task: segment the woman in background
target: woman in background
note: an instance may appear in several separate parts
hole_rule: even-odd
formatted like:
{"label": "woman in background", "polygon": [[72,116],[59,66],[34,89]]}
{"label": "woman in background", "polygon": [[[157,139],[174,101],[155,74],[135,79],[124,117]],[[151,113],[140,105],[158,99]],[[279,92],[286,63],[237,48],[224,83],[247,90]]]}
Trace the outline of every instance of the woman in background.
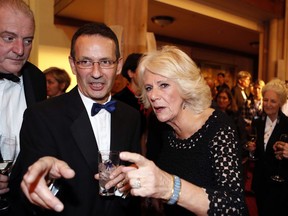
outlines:
{"label": "woman in background", "polygon": [[[258,211],[260,216],[272,215],[283,216],[288,216],[288,161],[285,157],[281,161],[280,167],[279,165],[279,161],[275,156],[275,152],[273,147],[280,139],[281,134],[288,134],[288,118],[282,113],[281,108],[286,101],[287,93],[284,84],[278,79],[274,79],[267,83],[262,89],[263,103],[263,116],[257,119],[253,119],[251,126],[257,128],[257,133],[256,146],[249,145],[249,150],[256,150],[256,156],[258,159],[255,163],[254,175],[253,176],[252,188],[255,192]],[[284,178],[284,182],[279,182],[271,180],[271,176],[279,173]]]}
{"label": "woman in background", "polygon": [[67,72],[63,69],[62,69],[55,67],[51,67],[43,71],[46,77],[47,93],[47,95],[49,98],[61,95],[61,94],[65,93],[70,84],[71,80]]}
{"label": "woman in background", "polygon": [[245,126],[245,122],[239,111],[234,98],[233,97],[231,90],[227,88],[224,88],[220,89],[215,98],[217,106],[217,108],[228,115],[233,123],[235,124],[240,140],[240,147],[244,147],[247,142],[247,132]]}

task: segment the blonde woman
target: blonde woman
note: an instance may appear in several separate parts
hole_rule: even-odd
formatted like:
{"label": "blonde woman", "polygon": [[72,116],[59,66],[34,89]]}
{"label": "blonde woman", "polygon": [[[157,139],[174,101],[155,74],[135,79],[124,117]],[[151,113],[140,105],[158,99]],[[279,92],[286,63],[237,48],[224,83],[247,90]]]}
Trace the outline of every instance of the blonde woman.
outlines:
{"label": "blonde woman", "polygon": [[164,122],[171,126],[171,130],[167,132],[165,141],[156,164],[138,154],[126,152],[119,154],[122,160],[135,163],[137,168],[126,167],[122,170],[127,173],[126,179],[132,187],[131,194],[135,196],[150,197],[162,200],[165,204],[164,208],[166,215],[243,215],[247,213],[244,199],[240,160],[238,139],[234,128],[221,111],[216,111],[210,107],[212,99],[210,89],[201,75],[198,67],[182,50],[172,46],[165,46],[161,50],[148,53],[142,58],[138,67],[139,73],[139,83],[142,90],[141,97],[146,108],[151,106],[156,116],[160,122]]}

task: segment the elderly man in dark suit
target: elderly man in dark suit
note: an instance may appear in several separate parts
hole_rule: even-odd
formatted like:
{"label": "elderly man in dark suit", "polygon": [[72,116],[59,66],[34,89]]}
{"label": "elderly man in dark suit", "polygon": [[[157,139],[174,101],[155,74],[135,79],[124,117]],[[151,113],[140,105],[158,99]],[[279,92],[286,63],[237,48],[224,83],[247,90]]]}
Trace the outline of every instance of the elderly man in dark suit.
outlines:
{"label": "elderly man in dark suit", "polygon": [[[32,12],[26,4],[21,0],[8,1],[6,0],[0,0],[0,111],[0,137],[3,136],[15,137],[17,142],[17,154],[19,151],[19,136],[20,128],[22,123],[24,110],[29,106],[39,101],[46,99],[46,82],[44,74],[35,66],[27,61],[31,52],[35,26],[34,17]],[[8,176],[0,174],[0,195],[6,194],[9,191],[8,187]],[[1,216],[4,212],[0,212]]]}
{"label": "elderly man in dark suit", "polygon": [[[78,85],[68,93],[46,101],[26,110],[21,131],[21,151],[11,177],[11,183],[19,187],[20,181],[30,165],[30,167],[22,182],[22,189],[30,202],[50,210],[40,210],[40,214],[73,216],[86,215],[100,215],[111,216],[138,215],[130,205],[135,198],[129,197],[123,198],[119,196],[102,197],[98,194],[99,188],[95,175],[98,171],[97,150],[115,150],[122,151],[127,150],[135,152],[140,152],[140,115],[137,110],[121,102],[111,99],[111,91],[116,74],[121,71],[122,65],[117,37],[110,28],[103,24],[90,23],[80,27],[73,36],[69,61],[73,72],[76,76]],[[126,191],[130,188],[126,183],[124,174],[116,173],[113,179],[110,183]],[[21,204],[23,201],[27,211],[28,206],[24,200],[17,198],[17,190],[11,198],[13,203],[12,214],[20,215]],[[47,185],[50,178],[57,179],[60,189],[56,199],[50,192]],[[21,215],[25,215],[23,209]],[[32,209],[37,212],[37,208]]]}

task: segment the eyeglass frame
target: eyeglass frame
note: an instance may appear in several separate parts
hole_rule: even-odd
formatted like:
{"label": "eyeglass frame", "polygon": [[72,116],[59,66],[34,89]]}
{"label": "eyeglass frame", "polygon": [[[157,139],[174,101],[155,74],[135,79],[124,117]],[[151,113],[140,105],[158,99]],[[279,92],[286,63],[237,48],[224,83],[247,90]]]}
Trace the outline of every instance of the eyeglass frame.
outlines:
{"label": "eyeglass frame", "polygon": [[[78,60],[77,61],[74,57],[73,60],[77,66],[78,67],[81,69],[90,69],[94,68],[94,64],[97,63],[100,68],[103,69],[112,69],[114,68],[116,64],[114,63],[118,63],[119,59],[116,59],[115,61],[107,59],[101,59],[97,61],[93,61],[89,59]],[[111,64],[109,67],[105,67],[101,66],[101,63],[105,61],[109,61]],[[91,66],[87,67],[83,67],[81,64],[81,62],[90,62],[91,64]]]}

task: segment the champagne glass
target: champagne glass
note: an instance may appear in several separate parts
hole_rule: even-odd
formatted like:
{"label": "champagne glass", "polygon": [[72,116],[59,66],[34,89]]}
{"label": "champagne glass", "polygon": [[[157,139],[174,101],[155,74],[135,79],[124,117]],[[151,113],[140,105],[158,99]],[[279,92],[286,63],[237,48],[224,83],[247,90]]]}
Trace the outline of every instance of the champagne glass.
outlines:
{"label": "champagne glass", "polygon": [[[257,133],[256,128],[251,128],[250,132],[249,133],[249,141],[247,141],[254,144],[252,145],[256,145],[257,135]],[[255,155],[255,150],[251,150],[253,151],[249,151],[249,160],[256,161],[254,160],[258,160],[257,159]]]}
{"label": "champagne glass", "polygon": [[[281,167],[282,160],[278,160],[278,162],[277,173],[275,175],[271,176],[271,178],[273,181],[280,182],[280,183],[285,181],[283,177],[280,175]],[[288,143],[288,134],[281,134],[280,139],[280,141]]]}
{"label": "champagne glass", "polygon": [[[17,145],[16,136],[11,136],[1,135],[0,138],[0,154],[1,152],[0,159],[0,174],[5,175],[9,175],[11,171],[15,158],[16,154],[16,147]],[[2,196],[0,196],[0,210],[2,211],[8,209],[9,205],[8,201]]]}

